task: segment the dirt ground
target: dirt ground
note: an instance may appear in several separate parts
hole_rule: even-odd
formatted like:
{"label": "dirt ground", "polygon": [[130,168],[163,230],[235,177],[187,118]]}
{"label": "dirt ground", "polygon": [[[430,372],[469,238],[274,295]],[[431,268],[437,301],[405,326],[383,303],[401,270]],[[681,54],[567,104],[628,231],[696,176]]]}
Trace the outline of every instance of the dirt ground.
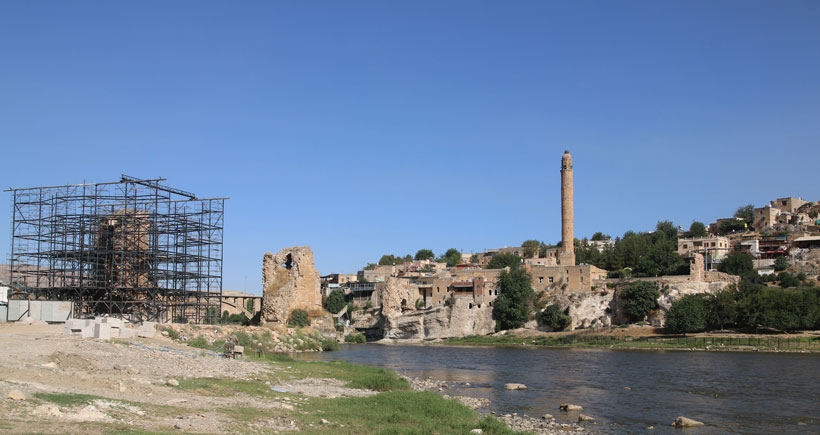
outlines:
{"label": "dirt ground", "polygon": [[[62,335],[63,325],[27,325],[0,323],[0,400],[0,433],[76,433],[80,431],[90,434],[111,430],[111,426],[98,423],[111,423],[128,430],[175,431],[206,433],[223,432],[220,428],[235,428],[236,423],[211,409],[231,406],[264,409],[276,408],[286,411],[295,409],[293,399],[263,400],[245,395],[218,397],[197,394],[173,387],[179,380],[188,377],[214,377],[246,380],[259,379],[268,370],[287,370],[283,367],[237,359],[226,359],[217,354],[181,345],[157,332],[154,338],[105,341]],[[270,386],[278,390],[318,397],[362,396],[373,392],[343,388],[337,380],[323,379],[306,379]],[[36,398],[36,393],[67,393],[91,395],[106,398],[80,407],[64,407]],[[273,418],[258,430],[288,431],[297,429],[285,412],[275,412]],[[257,432],[254,428],[248,428],[249,433]]]}

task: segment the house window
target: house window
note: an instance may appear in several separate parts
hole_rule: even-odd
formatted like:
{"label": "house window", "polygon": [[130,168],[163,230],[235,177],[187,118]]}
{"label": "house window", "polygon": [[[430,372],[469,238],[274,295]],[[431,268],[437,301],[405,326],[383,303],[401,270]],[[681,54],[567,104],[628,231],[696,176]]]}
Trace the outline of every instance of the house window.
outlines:
{"label": "house window", "polygon": [[686,249],[688,247],[687,244],[683,244],[683,249]]}
{"label": "house window", "polygon": [[580,278],[580,282],[583,283],[584,281],[584,279],[582,275]]}
{"label": "house window", "polygon": [[548,279],[549,283],[554,283],[554,277],[549,277]]}
{"label": "house window", "polygon": [[538,281],[540,283],[538,284],[543,283],[543,277],[538,277]]}

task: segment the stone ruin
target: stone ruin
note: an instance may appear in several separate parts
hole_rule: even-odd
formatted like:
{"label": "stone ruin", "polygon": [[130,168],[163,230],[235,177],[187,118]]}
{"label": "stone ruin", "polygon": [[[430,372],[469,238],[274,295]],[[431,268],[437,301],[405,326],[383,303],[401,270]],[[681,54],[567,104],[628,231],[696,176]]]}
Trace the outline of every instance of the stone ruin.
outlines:
{"label": "stone ruin", "polygon": [[293,310],[302,309],[309,312],[323,309],[319,274],[314,265],[314,256],[310,247],[297,247],[282,249],[276,254],[266,253],[263,258],[262,276],[263,290],[261,317],[261,322],[286,323]]}
{"label": "stone ruin", "polygon": [[97,287],[143,288],[156,286],[155,280],[151,278],[152,266],[151,255],[149,250],[152,225],[148,212],[129,209],[123,209],[99,219],[96,231],[94,249],[96,259],[94,267]]}

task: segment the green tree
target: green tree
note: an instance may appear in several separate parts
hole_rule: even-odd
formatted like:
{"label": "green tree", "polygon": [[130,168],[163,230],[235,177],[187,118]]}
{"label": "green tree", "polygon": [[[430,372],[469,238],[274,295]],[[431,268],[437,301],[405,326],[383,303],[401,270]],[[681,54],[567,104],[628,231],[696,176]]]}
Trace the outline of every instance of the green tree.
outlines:
{"label": "green tree", "polygon": [[752,225],[754,221],[754,205],[750,204],[739,207],[734,213],[733,217],[741,219],[748,225]]}
{"label": "green tree", "polygon": [[698,221],[694,221],[690,226],[688,233],[688,236],[693,238],[704,237],[708,235],[708,232],[705,224]]}
{"label": "green tree", "polygon": [[325,308],[330,312],[334,314],[338,313],[346,306],[345,295],[343,290],[339,289],[334,289],[328,296],[325,302]]}
{"label": "green tree", "polygon": [[727,219],[725,220],[721,220],[718,225],[718,232],[722,235],[737,232],[744,232],[747,226],[746,222],[741,219]]}
{"label": "green tree", "polygon": [[446,251],[443,257],[438,260],[446,263],[447,267],[452,267],[457,265],[461,263],[461,252],[455,248],[451,248]]}
{"label": "green tree", "polygon": [[472,254],[470,258],[470,263],[478,263],[479,261],[479,256],[476,254]]}
{"label": "green tree", "polygon": [[402,260],[401,258],[391,254],[386,254],[388,255],[383,255],[380,259],[378,263],[380,265],[395,265],[402,264]]}
{"label": "green tree", "polygon": [[718,329],[723,330],[725,326],[735,324],[735,320],[737,315],[737,307],[736,290],[734,286],[716,293],[707,297],[705,301],[706,305],[706,313],[707,329],[712,330]]}
{"label": "green tree", "polygon": [[571,322],[570,316],[563,311],[559,305],[555,304],[550,304],[539,315],[539,320],[543,326],[544,325],[550,328],[554,331],[563,331]]}
{"label": "green tree", "polygon": [[521,257],[515,255],[511,253],[505,253],[504,252],[493,255],[490,261],[486,267],[488,269],[501,269],[507,267],[516,268],[520,266],[521,262]]}
{"label": "green tree", "polygon": [[599,231],[594,233],[591,238],[592,241],[599,241],[610,240],[611,238],[612,237],[607,234],[605,234]]}
{"label": "green tree", "polygon": [[660,294],[655,284],[648,281],[637,281],[628,285],[621,293],[621,297],[624,302],[624,311],[628,316],[634,320],[643,320],[651,311],[657,307],[657,300]]}
{"label": "green tree", "polygon": [[743,277],[747,277],[753,274],[755,275],[753,258],[750,254],[739,251],[733,251],[724,258],[722,262],[718,266],[718,271]]}
{"label": "green tree", "polygon": [[786,270],[789,266],[789,262],[787,257],[785,256],[780,256],[775,259],[774,264],[774,270],[778,272]]}
{"label": "green tree", "polygon": [[435,258],[435,256],[432,250],[428,249],[421,249],[416,252],[415,257],[414,257],[416,261],[431,260]]}
{"label": "green tree", "polygon": [[703,331],[706,327],[706,311],[704,301],[700,296],[694,295],[686,295],[672,305],[667,314],[665,326],[673,333],[690,333]]}
{"label": "green tree", "polygon": [[795,276],[788,272],[784,271],[778,274],[778,280],[780,283],[780,287],[783,288],[798,287],[800,284],[800,280]]}
{"label": "green tree", "polygon": [[538,255],[539,248],[541,244],[541,242],[537,240],[531,240],[527,240],[522,243],[522,251],[524,258],[533,258]]}
{"label": "green tree", "polygon": [[530,275],[521,268],[513,268],[508,271],[502,271],[499,276],[498,283],[499,294],[493,305],[493,316],[502,330],[520,328],[529,320],[529,315],[533,310],[535,299],[535,293],[532,288]]}

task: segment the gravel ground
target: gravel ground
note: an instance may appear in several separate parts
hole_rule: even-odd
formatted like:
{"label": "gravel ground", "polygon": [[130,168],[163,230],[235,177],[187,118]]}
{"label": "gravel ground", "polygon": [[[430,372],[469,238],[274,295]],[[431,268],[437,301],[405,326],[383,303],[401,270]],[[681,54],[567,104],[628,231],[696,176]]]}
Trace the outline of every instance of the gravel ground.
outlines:
{"label": "gravel ground", "polygon": [[[38,325],[0,324],[0,388],[0,433],[75,433],[80,428],[86,434],[103,433],[103,428],[95,427],[94,422],[114,423],[131,430],[166,431],[173,430],[192,433],[209,433],[235,430],[237,422],[211,409],[230,407],[247,407],[278,410],[268,421],[247,428],[247,432],[287,432],[300,430],[288,414],[300,400],[285,396],[270,401],[242,394],[227,397],[203,395],[173,387],[184,378],[216,378],[246,380],[263,378],[269,371],[284,370],[282,366],[225,358],[214,353],[185,346],[157,333],[153,339],[114,340],[109,342],[62,335],[63,325]],[[270,386],[273,390],[315,397],[354,397],[375,394],[370,391],[345,388],[340,381],[329,379],[293,380]],[[498,416],[515,430],[529,430],[539,434],[584,433],[585,429],[578,425],[561,425],[547,418],[536,419],[517,415]],[[35,398],[35,393],[64,393],[85,394],[106,398],[78,407],[59,406]],[[439,383],[423,379],[409,379],[414,389],[441,392]],[[454,397],[474,409],[486,408],[488,404],[479,399]]]}

